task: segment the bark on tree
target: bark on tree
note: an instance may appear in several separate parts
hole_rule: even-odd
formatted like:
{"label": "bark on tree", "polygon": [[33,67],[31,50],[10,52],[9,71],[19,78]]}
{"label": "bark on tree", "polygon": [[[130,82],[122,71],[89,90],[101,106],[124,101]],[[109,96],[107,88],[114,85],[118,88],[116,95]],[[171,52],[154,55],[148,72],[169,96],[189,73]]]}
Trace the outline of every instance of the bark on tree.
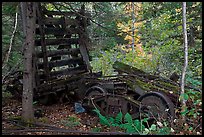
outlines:
{"label": "bark on tree", "polygon": [[35,68],[33,63],[35,62],[33,61],[34,55],[34,41],[35,31],[36,13],[36,4],[33,2],[21,2],[21,7],[23,11],[22,10],[23,26],[24,28],[23,28],[25,36],[25,41],[23,46],[24,62],[23,81],[23,86],[22,105],[22,116],[23,120],[29,121],[33,121],[34,116],[33,109],[33,98],[34,80],[34,70]]}
{"label": "bark on tree", "polygon": [[[181,95],[184,95],[185,91],[184,92],[185,82],[185,77],[186,71],[188,64],[188,44],[187,37],[186,22],[186,2],[184,2],[182,3],[183,19],[183,30],[184,46],[184,64],[182,72],[181,83]],[[185,111],[186,105],[186,101],[182,96],[181,101],[182,107],[182,111]],[[185,116],[183,116],[183,120],[185,121]]]}

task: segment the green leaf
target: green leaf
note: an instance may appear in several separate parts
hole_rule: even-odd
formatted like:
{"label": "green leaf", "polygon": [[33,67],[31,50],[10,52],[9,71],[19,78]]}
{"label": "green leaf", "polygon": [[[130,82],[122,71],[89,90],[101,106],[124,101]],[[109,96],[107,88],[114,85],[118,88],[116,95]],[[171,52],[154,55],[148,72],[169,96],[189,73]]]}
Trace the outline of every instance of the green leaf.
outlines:
{"label": "green leaf", "polygon": [[202,101],[199,99],[195,101],[194,104],[195,105],[196,105]]}
{"label": "green leaf", "polygon": [[149,133],[149,129],[145,128],[143,132],[142,131],[142,135],[147,135]]}
{"label": "green leaf", "polygon": [[169,126],[168,125],[167,122],[163,122],[165,127]]}
{"label": "green leaf", "polygon": [[150,130],[155,131],[156,129],[156,125],[154,124],[152,124],[150,128]]}
{"label": "green leaf", "polygon": [[157,135],[168,135],[170,132],[170,128],[166,127],[164,127],[159,130],[159,134]]}
{"label": "green leaf", "polygon": [[113,124],[115,121],[116,120],[112,117],[109,117],[110,124],[111,122]]}
{"label": "green leaf", "polygon": [[189,97],[188,94],[184,93],[184,99],[187,100],[188,100]]}
{"label": "green leaf", "polygon": [[180,95],[179,100],[184,99],[184,100],[188,100],[189,97],[188,94],[184,93]]}
{"label": "green leaf", "polygon": [[129,113],[126,113],[124,117],[125,122],[128,122],[129,124],[133,124],[132,117]]}
{"label": "green leaf", "polygon": [[147,122],[149,118],[144,118],[143,121],[146,122]]}
{"label": "green leaf", "polygon": [[97,113],[99,117],[100,121],[101,124],[104,125],[110,126],[110,124],[108,120],[105,116],[101,115],[99,110],[97,109],[92,110]]}
{"label": "green leaf", "polygon": [[120,111],[117,115],[115,119],[115,121],[117,124],[121,124],[122,123],[122,119],[123,115],[121,111]]}
{"label": "green leaf", "polygon": [[186,115],[189,111],[186,107],[185,110],[181,112],[181,115]]}
{"label": "green leaf", "polygon": [[124,127],[125,128],[127,133],[133,133],[138,131],[135,131],[134,127],[131,125],[127,123]]}
{"label": "green leaf", "polygon": [[193,129],[193,127],[189,127],[189,130],[192,131]]}

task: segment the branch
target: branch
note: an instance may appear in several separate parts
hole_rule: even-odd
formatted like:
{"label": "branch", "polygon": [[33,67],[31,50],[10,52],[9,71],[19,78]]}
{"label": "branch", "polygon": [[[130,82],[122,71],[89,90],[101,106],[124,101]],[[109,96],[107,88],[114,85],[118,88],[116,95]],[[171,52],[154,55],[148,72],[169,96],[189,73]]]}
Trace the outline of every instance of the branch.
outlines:
{"label": "branch", "polygon": [[[69,8],[63,5],[59,4],[57,4],[65,8],[74,12],[78,15],[84,18],[87,18],[87,16],[85,16],[79,13],[74,9],[70,3],[65,2],[68,6],[69,4]],[[113,36],[117,36],[117,35],[118,32],[112,29],[105,27],[99,23],[90,18],[89,18],[91,22],[92,22],[98,26],[111,32],[112,32],[116,33],[117,34]],[[62,13],[62,11],[58,8],[57,7],[54,3],[52,3],[57,10]],[[125,34],[130,36],[132,35],[127,33],[129,32],[122,32],[125,33]]]}
{"label": "branch", "polygon": [[20,122],[19,125],[20,123],[23,124],[27,125],[30,124],[33,126],[31,127],[26,127],[26,129],[2,129],[2,133],[4,134],[8,134],[22,132],[20,133],[25,132],[54,132],[74,134],[80,134],[97,135],[139,135],[136,133],[130,133],[132,134],[121,132],[99,132],[85,131],[75,130],[71,130],[63,128],[59,128],[51,125],[39,123],[35,123],[25,122],[19,120],[3,119],[3,121],[10,122],[12,125],[11,121],[16,122]]}

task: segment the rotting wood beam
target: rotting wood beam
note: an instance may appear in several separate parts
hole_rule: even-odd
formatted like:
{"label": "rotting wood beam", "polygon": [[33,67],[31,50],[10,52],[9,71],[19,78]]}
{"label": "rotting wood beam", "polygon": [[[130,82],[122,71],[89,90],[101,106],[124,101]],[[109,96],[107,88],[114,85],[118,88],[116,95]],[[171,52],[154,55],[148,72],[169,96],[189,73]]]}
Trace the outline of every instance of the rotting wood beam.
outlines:
{"label": "rotting wood beam", "polygon": [[[60,38],[56,39],[45,39],[45,45],[65,45],[74,44],[78,44],[79,42],[79,38]],[[35,39],[35,45],[37,46],[41,46],[41,39],[37,39],[36,41]]]}
{"label": "rotting wood beam", "polygon": [[43,10],[43,13],[46,15],[57,15],[70,16],[77,16],[78,14],[74,12],[70,12],[60,11],[53,11]]}
{"label": "rotting wood beam", "polygon": [[[75,58],[66,60],[57,60],[48,62],[48,66],[52,68],[54,67],[58,67],[67,65],[76,64],[82,64],[83,63],[83,59],[81,57],[77,57],[79,58]],[[41,69],[44,67],[44,63],[43,62],[39,62],[41,63],[38,63],[38,68]]]}
{"label": "rotting wood beam", "polygon": [[45,63],[43,63],[46,75],[45,78],[47,80],[48,80],[50,76],[49,72],[50,74],[49,70],[48,61],[46,50],[45,39],[45,32],[42,21],[42,11],[40,3],[38,3],[37,13],[38,19],[39,28],[39,32],[41,40],[41,46],[43,54],[44,52],[43,57],[43,62]]}
{"label": "rotting wood beam", "polygon": [[72,25],[79,26],[79,21],[75,19],[67,18],[68,17],[64,18],[66,17],[56,18],[48,17],[44,17],[43,19],[43,23],[46,25],[64,25],[62,24]]}
{"label": "rotting wood beam", "polygon": [[[69,55],[75,54],[73,55],[77,54],[81,53],[80,52],[79,48],[73,48],[69,49],[64,49],[51,51],[47,51],[47,57],[52,57],[62,55],[68,55],[71,54]],[[43,58],[43,52],[38,52],[37,55],[38,58]]]}
{"label": "rotting wood beam", "polygon": [[[44,28],[44,33],[48,35],[52,35],[50,34],[55,35],[59,35],[74,34],[79,34],[80,33],[80,29],[78,28],[65,28],[67,29],[61,28]],[[36,30],[36,34],[40,35],[40,31],[38,27]]]}
{"label": "rotting wood beam", "polygon": [[[78,75],[79,77],[81,76],[77,74],[81,74],[88,71],[85,70],[85,66],[83,65],[81,66],[80,66],[73,68],[68,68],[63,70],[55,71],[51,72],[50,74],[52,77],[57,76],[72,75],[73,76],[74,75]],[[43,73],[39,74],[40,78],[42,78],[46,75],[45,74],[41,74]]]}

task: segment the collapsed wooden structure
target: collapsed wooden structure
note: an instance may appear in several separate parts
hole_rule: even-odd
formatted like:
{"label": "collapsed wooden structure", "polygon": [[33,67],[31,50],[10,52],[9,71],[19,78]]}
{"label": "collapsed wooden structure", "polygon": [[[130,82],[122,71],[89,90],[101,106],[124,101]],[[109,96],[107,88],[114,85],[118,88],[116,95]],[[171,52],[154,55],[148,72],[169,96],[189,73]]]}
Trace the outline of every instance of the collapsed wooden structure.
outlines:
{"label": "collapsed wooden structure", "polygon": [[[35,47],[35,53],[36,55],[34,59],[36,69],[35,76],[36,91],[40,95],[44,94],[42,92],[48,91],[52,92],[53,91],[62,90],[66,88],[74,88],[74,85],[71,84],[71,81],[75,81],[80,78],[80,75],[91,71],[90,67],[89,58],[87,47],[89,46],[89,41],[87,33],[87,25],[89,24],[88,19],[90,15],[86,13],[84,7],[81,8],[80,11],[74,12],[56,11],[52,11],[48,10],[44,7],[38,3],[37,8],[36,32]],[[68,85],[65,83],[69,83]]]}

